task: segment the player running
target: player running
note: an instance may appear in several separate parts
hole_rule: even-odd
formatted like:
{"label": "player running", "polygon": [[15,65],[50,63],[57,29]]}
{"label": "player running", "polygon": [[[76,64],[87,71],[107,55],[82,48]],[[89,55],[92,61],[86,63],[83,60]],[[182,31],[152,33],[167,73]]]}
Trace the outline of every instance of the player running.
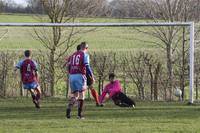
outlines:
{"label": "player running", "polygon": [[31,52],[30,50],[26,50],[24,53],[25,58],[19,61],[15,67],[14,71],[15,70],[16,72],[18,68],[20,70],[21,78],[23,84],[23,88],[28,90],[31,94],[33,102],[34,103],[36,108],[40,108],[40,102],[41,90],[38,81],[39,77],[38,76],[38,65],[35,61],[31,59]]}
{"label": "player running", "polygon": [[89,55],[86,53],[88,49],[88,44],[87,46],[86,42],[82,42],[81,45],[81,50],[77,51],[71,55],[69,61],[68,65],[69,75],[69,80],[72,96],[69,101],[66,113],[66,117],[69,118],[71,118],[71,114],[70,116],[71,110],[76,101],[78,101],[78,119],[84,119],[82,112],[83,112],[83,107],[85,95],[86,85],[86,71],[90,76],[93,81],[94,81],[93,75],[89,64]]}
{"label": "player running", "polygon": [[99,97],[101,106],[103,106],[103,102],[105,97],[107,93],[109,94],[109,98],[110,98],[114,101],[115,105],[122,107],[135,107],[135,102],[131,99],[126,96],[122,91],[122,89],[119,81],[118,80],[114,80],[115,76],[115,74],[114,73],[110,73],[109,75],[109,79],[110,83],[107,84],[104,88],[101,96]]}

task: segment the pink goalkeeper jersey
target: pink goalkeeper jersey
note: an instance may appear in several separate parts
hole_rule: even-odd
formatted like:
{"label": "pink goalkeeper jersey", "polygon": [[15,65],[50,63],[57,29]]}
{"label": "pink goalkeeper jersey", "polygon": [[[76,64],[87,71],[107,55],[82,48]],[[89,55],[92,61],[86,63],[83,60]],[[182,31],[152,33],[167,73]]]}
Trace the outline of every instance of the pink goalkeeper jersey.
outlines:
{"label": "pink goalkeeper jersey", "polygon": [[119,81],[117,80],[116,80],[112,83],[108,83],[104,88],[101,96],[99,97],[100,103],[102,103],[107,93],[109,94],[109,98],[110,98],[114,95],[122,91],[122,89]]}

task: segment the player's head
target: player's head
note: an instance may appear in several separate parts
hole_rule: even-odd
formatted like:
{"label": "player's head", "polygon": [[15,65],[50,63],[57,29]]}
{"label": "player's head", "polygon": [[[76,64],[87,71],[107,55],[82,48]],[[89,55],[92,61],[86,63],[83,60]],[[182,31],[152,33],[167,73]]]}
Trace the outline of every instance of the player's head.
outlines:
{"label": "player's head", "polygon": [[28,58],[31,56],[31,51],[29,50],[25,50],[24,52],[24,56]]}
{"label": "player's head", "polygon": [[80,47],[81,45],[81,50],[86,51],[88,48],[88,44],[85,42],[81,42]]}
{"label": "player's head", "polygon": [[110,83],[111,82],[113,82],[115,77],[115,74],[114,73],[110,73],[109,76]]}
{"label": "player's head", "polygon": [[77,46],[77,51],[81,50],[81,44],[80,44],[78,45]]}

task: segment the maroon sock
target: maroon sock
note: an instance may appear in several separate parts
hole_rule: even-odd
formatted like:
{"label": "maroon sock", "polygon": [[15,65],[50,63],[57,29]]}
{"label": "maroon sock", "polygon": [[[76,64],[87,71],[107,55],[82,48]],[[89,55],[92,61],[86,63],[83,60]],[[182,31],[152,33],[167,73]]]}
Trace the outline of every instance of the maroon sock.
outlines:
{"label": "maroon sock", "polygon": [[40,93],[37,93],[36,96],[36,100],[39,101],[40,99]]}
{"label": "maroon sock", "polygon": [[35,95],[31,95],[32,97],[33,102],[35,99],[36,101],[36,96]]}
{"label": "maroon sock", "polygon": [[35,102],[36,98],[36,96],[35,95],[31,95],[32,97],[33,102]]}
{"label": "maroon sock", "polygon": [[82,114],[83,108],[84,100],[80,99],[78,101],[78,116],[82,116]]}
{"label": "maroon sock", "polygon": [[75,103],[76,102],[76,98],[75,97],[71,97],[69,101],[68,106],[67,108],[71,110],[71,109]]}

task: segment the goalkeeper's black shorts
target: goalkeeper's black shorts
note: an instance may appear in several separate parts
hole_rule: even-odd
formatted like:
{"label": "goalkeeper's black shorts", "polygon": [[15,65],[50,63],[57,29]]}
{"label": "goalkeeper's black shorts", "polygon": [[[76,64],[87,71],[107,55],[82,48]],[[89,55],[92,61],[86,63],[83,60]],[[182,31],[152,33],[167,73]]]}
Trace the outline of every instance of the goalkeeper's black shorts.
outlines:
{"label": "goalkeeper's black shorts", "polygon": [[87,86],[89,86],[93,84],[93,80],[92,77],[86,74],[87,80]]}
{"label": "goalkeeper's black shorts", "polygon": [[131,107],[133,104],[135,106],[136,105],[134,100],[131,99],[124,94],[125,93],[120,92],[118,93],[113,96],[112,95],[112,99],[116,105],[123,107]]}

